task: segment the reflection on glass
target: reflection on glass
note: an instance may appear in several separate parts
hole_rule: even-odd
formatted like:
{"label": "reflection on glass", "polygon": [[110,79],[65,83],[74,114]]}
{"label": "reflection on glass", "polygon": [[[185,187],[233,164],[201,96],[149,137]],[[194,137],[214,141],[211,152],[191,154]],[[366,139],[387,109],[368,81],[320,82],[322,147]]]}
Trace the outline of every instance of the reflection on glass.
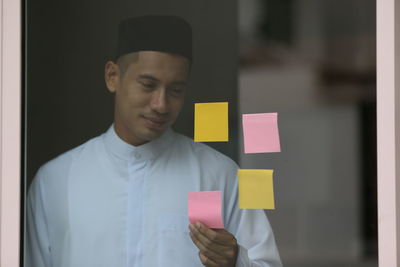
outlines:
{"label": "reflection on glass", "polygon": [[239,165],[243,168],[271,168],[275,170],[276,210],[267,212],[274,228],[279,249],[285,266],[377,266],[377,222],[375,124],[375,1],[330,1],[288,0],[272,1],[239,1],[240,59],[239,114],[267,112],[278,112],[282,149],[281,153],[251,155],[240,153]]}

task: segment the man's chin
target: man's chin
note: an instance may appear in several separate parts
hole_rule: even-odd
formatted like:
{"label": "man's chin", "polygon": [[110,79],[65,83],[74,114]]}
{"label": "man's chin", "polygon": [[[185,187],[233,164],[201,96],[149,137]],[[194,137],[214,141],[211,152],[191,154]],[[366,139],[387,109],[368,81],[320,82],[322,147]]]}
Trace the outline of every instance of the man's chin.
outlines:
{"label": "man's chin", "polygon": [[160,137],[166,130],[167,129],[146,129],[146,131],[142,136],[145,140],[150,141],[154,140]]}

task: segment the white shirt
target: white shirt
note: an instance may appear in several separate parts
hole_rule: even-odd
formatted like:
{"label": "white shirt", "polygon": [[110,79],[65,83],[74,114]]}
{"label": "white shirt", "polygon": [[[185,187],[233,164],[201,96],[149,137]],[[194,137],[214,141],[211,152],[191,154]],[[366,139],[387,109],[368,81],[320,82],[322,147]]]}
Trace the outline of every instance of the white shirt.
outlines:
{"label": "white shirt", "polygon": [[90,140],[84,144],[61,155],[42,166],[39,170],[29,190],[27,208],[27,245],[25,262],[27,267],[125,267],[141,266],[145,267],[166,266],[182,267],[193,266],[203,266],[200,261],[197,248],[190,239],[188,226],[187,205],[188,192],[219,190],[223,191],[223,218],[225,229],[235,236],[239,245],[239,254],[236,266],[262,266],[277,267],[281,265],[272,230],[263,210],[240,210],[237,204],[237,165],[224,155],[201,143],[195,143],[188,138],[168,130],[158,139],[137,147],[132,146],[120,139],[112,126],[106,133]]}

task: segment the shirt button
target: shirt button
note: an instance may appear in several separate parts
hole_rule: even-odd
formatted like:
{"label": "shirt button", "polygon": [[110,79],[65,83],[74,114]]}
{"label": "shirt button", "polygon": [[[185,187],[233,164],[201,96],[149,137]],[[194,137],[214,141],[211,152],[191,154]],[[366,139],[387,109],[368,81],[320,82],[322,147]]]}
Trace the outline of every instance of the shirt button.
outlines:
{"label": "shirt button", "polygon": [[141,158],[141,154],[139,153],[134,153],[134,156],[136,159],[140,159]]}

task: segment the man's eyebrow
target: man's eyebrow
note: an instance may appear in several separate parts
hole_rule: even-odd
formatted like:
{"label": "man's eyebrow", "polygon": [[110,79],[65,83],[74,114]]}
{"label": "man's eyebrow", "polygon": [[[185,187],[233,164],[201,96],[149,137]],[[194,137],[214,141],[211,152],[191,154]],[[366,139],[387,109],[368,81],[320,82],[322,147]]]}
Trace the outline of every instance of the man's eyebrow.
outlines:
{"label": "man's eyebrow", "polygon": [[159,80],[153,76],[148,74],[142,74],[138,75],[138,78],[146,79],[151,80],[157,82],[159,82]]}
{"label": "man's eyebrow", "polygon": [[[141,74],[137,76],[139,77],[137,78],[142,79],[146,79],[151,80],[155,82],[159,82],[160,80],[153,76],[149,74]],[[178,86],[187,86],[187,82],[185,81],[175,81],[171,83],[171,85]]]}
{"label": "man's eyebrow", "polygon": [[174,81],[176,82],[172,82],[171,85],[180,86],[186,86],[187,84],[187,82],[183,81]]}

